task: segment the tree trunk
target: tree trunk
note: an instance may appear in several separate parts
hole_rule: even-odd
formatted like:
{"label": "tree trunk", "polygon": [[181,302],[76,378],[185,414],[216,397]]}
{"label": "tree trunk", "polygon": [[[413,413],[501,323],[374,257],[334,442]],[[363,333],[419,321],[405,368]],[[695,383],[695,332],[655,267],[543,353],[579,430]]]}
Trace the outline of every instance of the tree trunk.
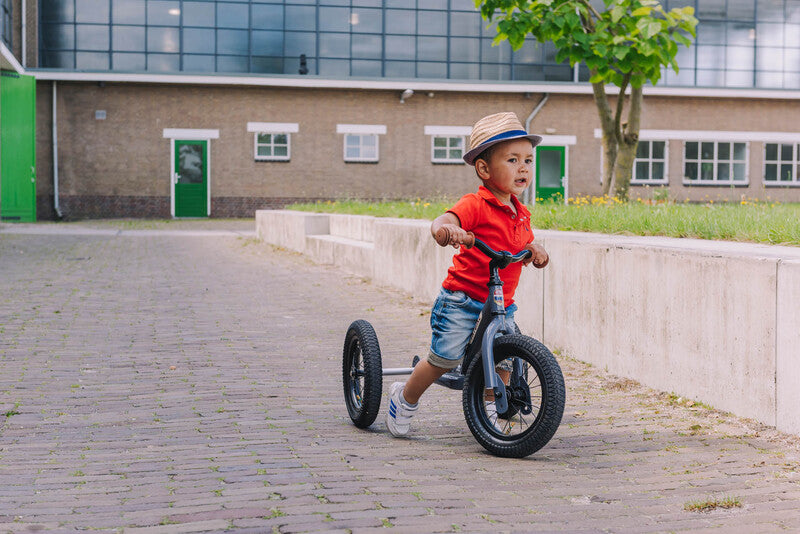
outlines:
{"label": "tree trunk", "polygon": [[625,142],[619,148],[619,152],[616,164],[615,173],[615,182],[616,188],[613,195],[623,200],[628,200],[630,183],[632,176],[632,171],[637,145],[636,143],[632,144]]}
{"label": "tree trunk", "polygon": [[615,188],[615,177],[614,170],[616,165],[618,154],[618,147],[616,138],[612,133],[610,134],[603,130],[602,138],[603,148],[603,178],[602,191],[603,195],[613,195]]}
{"label": "tree trunk", "polygon": [[633,175],[633,165],[638,145],[642,105],[642,88],[632,88],[630,105],[627,122],[622,129],[621,141],[619,145],[615,171],[615,184],[614,195],[624,200],[628,200],[630,182]]}
{"label": "tree trunk", "polygon": [[[594,97],[601,125],[603,149],[603,175],[602,190],[603,194],[609,194],[609,191],[613,191],[614,177],[614,170],[617,158],[618,144],[617,137],[615,131],[614,120],[610,105],[605,90],[605,85],[601,82],[592,84]],[[591,74],[596,74],[592,69]]]}

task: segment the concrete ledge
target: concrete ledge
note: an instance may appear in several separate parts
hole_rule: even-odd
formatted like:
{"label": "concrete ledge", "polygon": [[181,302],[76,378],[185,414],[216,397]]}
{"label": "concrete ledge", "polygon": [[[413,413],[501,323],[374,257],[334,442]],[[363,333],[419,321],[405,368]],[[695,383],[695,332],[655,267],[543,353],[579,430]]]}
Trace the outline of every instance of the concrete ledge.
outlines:
{"label": "concrete ledge", "polygon": [[779,262],[777,278],[777,349],[776,353],[777,421],[777,428],[782,431],[800,435],[800,261]]}
{"label": "concrete ledge", "polygon": [[[655,388],[698,400],[710,405],[800,435],[800,311],[800,248],[658,237],[615,236],[572,232],[536,231],[537,239],[543,242],[551,256],[551,264],[545,270],[525,269],[517,294],[519,324],[523,331],[577,358]],[[256,218],[259,238],[298,251],[300,247],[315,260],[336,264],[352,272],[432,301],[445,276],[455,249],[434,246],[429,233],[430,222],[399,219],[373,219],[369,217],[258,211]],[[315,235],[311,228],[328,228],[330,235]]]}
{"label": "concrete ledge", "polygon": [[339,236],[355,240],[373,242],[375,237],[374,229],[376,222],[376,217],[342,214],[330,214],[330,235]]}
{"label": "concrete ledge", "polygon": [[619,375],[635,379],[654,388],[701,400],[718,408],[775,426],[775,335],[776,261],[757,254],[730,253],[712,243],[707,247],[695,242],[682,251],[674,242],[652,245],[647,238],[638,239],[574,235],[553,236],[547,231],[548,249],[552,259],[546,275],[544,310],[544,342]]}
{"label": "concrete ledge", "polygon": [[329,234],[329,218],[328,214],[323,214],[278,210],[257,210],[256,215],[256,234],[257,238],[271,244],[302,253],[306,253],[306,235]]}
{"label": "concrete ledge", "polygon": [[430,221],[395,219],[381,219],[376,222],[375,231],[375,281],[380,284],[399,288],[419,298],[429,299],[432,303],[440,288],[455,249],[431,246]]}
{"label": "concrete ledge", "polygon": [[349,273],[364,277],[373,278],[374,274],[374,247],[373,243],[329,235],[312,235],[306,237],[306,253],[317,262],[337,265]]}

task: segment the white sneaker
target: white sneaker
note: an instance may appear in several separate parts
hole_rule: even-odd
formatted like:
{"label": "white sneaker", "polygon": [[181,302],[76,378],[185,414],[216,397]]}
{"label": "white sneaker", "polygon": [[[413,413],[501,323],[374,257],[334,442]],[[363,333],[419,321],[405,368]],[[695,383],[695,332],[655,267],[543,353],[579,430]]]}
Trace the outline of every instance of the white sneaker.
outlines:
{"label": "white sneaker", "polygon": [[489,419],[490,422],[495,423],[498,417],[496,409],[496,402],[492,401],[485,402],[484,407],[486,415]]}
{"label": "white sneaker", "polygon": [[386,420],[386,424],[391,434],[396,437],[405,435],[409,432],[411,419],[418,409],[418,405],[411,406],[401,400],[401,393],[404,387],[404,383],[400,382],[396,382],[391,385],[390,390]]}

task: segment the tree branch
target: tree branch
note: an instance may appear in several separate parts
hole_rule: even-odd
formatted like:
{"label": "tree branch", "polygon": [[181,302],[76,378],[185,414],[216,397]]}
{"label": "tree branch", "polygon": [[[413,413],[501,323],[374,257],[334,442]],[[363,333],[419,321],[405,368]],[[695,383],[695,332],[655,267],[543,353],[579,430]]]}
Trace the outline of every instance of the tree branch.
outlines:
{"label": "tree branch", "polygon": [[626,90],[631,78],[631,73],[627,72],[623,77],[622,83],[620,87],[620,90],[616,105],[616,110],[614,122],[614,132],[617,139],[618,143],[622,143],[623,139],[621,125],[621,118],[624,105],[625,93]]}
{"label": "tree branch", "polygon": [[[588,0],[578,0],[596,17],[597,21],[602,19],[602,17],[598,12],[590,3]],[[594,24],[590,21],[589,21],[592,25],[592,29],[594,29]]]}
{"label": "tree branch", "polygon": [[[604,128],[612,125],[611,116],[612,118],[610,105],[609,105],[604,83],[601,81],[592,84],[595,102],[600,114],[601,122]],[[590,69],[591,77],[598,73],[596,69]]]}

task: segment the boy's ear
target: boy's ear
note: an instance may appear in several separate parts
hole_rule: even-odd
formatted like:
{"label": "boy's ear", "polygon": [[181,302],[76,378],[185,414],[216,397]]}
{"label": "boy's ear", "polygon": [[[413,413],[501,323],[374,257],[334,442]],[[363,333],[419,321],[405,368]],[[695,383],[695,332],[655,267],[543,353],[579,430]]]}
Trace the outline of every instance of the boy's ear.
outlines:
{"label": "boy's ear", "polygon": [[490,177],[490,173],[488,163],[485,159],[478,159],[474,161],[476,173],[481,180],[488,180]]}

